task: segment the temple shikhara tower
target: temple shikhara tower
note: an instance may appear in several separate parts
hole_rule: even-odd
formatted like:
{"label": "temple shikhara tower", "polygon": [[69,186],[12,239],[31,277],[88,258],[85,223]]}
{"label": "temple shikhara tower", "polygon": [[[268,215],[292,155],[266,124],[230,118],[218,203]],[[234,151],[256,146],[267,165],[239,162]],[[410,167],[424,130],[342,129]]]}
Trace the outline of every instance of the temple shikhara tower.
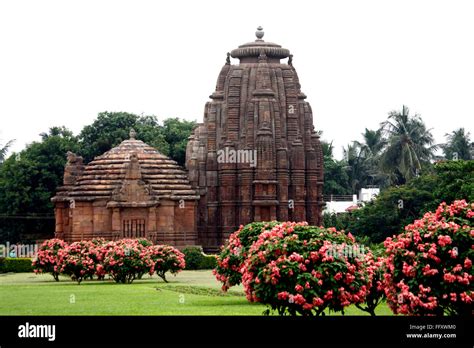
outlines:
{"label": "temple shikhara tower", "polygon": [[[321,222],[323,174],[323,156],[318,134],[314,130],[311,108],[300,88],[298,76],[292,62],[293,58],[288,49],[263,40],[264,33],[260,27],[256,31],[257,40],[247,43],[231,51],[230,56],[239,59],[240,63],[236,65],[231,64],[229,55],[218,77],[216,88],[205,108],[204,122],[196,128],[188,143],[186,161],[191,183],[201,197],[198,204],[197,228],[201,244],[211,249],[218,247],[240,225],[255,221],[279,220],[306,221],[317,226]],[[248,160],[255,154],[254,161]]]}
{"label": "temple shikhara tower", "polygon": [[[313,225],[321,224],[323,173],[323,156],[318,134],[315,132],[311,108],[302,92],[290,51],[276,44],[264,41],[262,28],[258,28],[255,41],[242,45],[228,53],[226,62],[218,76],[216,88],[206,105],[203,123],[198,124],[189,139],[186,151],[186,170],[153,148],[137,139],[132,129],[129,139],[85,165],[81,157],[69,152],[64,177],[64,184],[53,198],[56,220],[56,237],[71,241],[101,237],[108,239],[129,238],[147,238],[159,243],[177,246],[200,245],[207,251],[217,251],[227,237],[241,225],[256,221],[305,221]],[[239,59],[239,64],[231,64],[231,57]]]}

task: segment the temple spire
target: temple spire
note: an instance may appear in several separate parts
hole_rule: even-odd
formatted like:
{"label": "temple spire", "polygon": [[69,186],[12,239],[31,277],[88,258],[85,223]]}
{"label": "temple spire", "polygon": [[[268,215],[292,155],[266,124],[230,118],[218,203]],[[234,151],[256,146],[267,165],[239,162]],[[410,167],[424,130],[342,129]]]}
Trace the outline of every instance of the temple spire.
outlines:
{"label": "temple spire", "polygon": [[131,127],[129,134],[130,140],[135,140],[136,136],[136,131],[132,128]]}
{"label": "temple spire", "polygon": [[260,41],[264,41],[262,39],[264,35],[264,32],[262,27],[260,25],[257,29],[256,33],[255,34],[257,38],[257,41],[262,40]]}

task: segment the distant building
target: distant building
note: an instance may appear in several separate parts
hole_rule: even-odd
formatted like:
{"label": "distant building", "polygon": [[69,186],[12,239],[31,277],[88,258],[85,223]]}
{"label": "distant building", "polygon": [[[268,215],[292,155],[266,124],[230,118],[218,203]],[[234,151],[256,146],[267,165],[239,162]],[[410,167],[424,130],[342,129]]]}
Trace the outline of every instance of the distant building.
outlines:
{"label": "distant building", "polygon": [[359,201],[362,202],[368,202],[372,200],[377,196],[378,196],[380,192],[380,188],[376,187],[372,187],[368,188],[362,188],[359,192]]}
{"label": "distant building", "polygon": [[367,188],[362,188],[359,192],[359,197],[355,194],[351,195],[324,195],[325,207],[323,213],[329,213],[334,214],[350,212],[359,208],[360,205],[370,201],[380,194],[380,188],[376,187],[369,187]]}
{"label": "distant building", "polygon": [[347,212],[349,208],[353,209],[354,204],[356,207],[358,202],[357,198],[357,194],[351,195],[325,195],[324,198],[325,204],[324,213],[328,213],[333,214],[343,213]]}

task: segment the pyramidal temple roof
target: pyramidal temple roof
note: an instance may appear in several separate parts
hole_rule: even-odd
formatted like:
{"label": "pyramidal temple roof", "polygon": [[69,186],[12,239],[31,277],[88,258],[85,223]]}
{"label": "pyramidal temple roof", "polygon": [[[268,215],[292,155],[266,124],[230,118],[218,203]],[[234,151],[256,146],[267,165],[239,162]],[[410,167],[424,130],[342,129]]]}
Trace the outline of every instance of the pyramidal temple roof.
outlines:
{"label": "pyramidal temple roof", "polygon": [[[74,199],[81,200],[112,199],[116,193],[130,177],[130,172],[134,159],[138,164],[134,165],[134,179],[139,180],[147,186],[147,193],[155,199],[168,198],[175,200],[184,199],[199,199],[197,192],[192,188],[188,179],[188,173],[175,161],[162,154],[157,150],[140,140],[135,139],[135,131],[130,130],[130,139],[123,141],[117,146],[97,157],[86,165],[82,165],[82,158],[70,153],[66,167],[66,173],[68,170],[68,166],[72,166],[73,179],[65,177],[64,186],[59,188],[57,194],[52,200],[57,201]],[[77,163],[77,158],[80,158],[79,169]],[[73,160],[69,158],[72,154]]]}

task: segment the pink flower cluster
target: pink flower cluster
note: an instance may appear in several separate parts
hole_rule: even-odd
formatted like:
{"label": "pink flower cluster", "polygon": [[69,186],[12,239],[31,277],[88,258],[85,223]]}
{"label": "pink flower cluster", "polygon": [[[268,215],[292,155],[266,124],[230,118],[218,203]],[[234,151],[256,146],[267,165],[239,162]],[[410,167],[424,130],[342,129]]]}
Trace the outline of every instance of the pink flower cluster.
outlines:
{"label": "pink flower cluster", "polygon": [[165,273],[169,272],[175,275],[186,267],[184,254],[177,249],[171,246],[165,245],[154,245],[149,247],[149,253],[152,260],[154,264],[154,268],[158,276],[162,278],[166,283],[167,281],[165,275]]}
{"label": "pink flower cluster", "polygon": [[62,259],[63,255],[60,251],[64,249],[68,244],[62,240],[58,239],[50,239],[43,242],[39,249],[35,259],[32,262],[33,269],[35,273],[51,273],[56,281],[59,281],[59,274],[60,274],[63,261]]}
{"label": "pink flower cluster", "polygon": [[107,246],[107,250],[104,256],[103,265],[106,273],[110,275],[116,282],[123,283],[130,283],[137,278],[141,278],[144,274],[149,273],[151,276],[154,272],[155,263],[151,257],[149,246],[151,246],[151,242],[145,240],[129,239],[124,239],[114,242],[110,242]]}
{"label": "pink flower cluster", "polygon": [[97,264],[95,260],[97,260],[97,255],[101,256],[100,250],[90,241],[81,241],[72,243],[59,251],[60,257],[62,261],[60,273],[71,276],[71,278],[79,283],[86,278],[91,278],[97,273]]}
{"label": "pink flower cluster", "polygon": [[347,250],[347,246],[355,244],[353,237],[333,228],[326,229],[321,227],[309,226],[305,223],[284,222],[276,225],[270,230],[262,232],[256,241],[251,246],[242,269],[243,275],[242,280],[248,301],[266,303],[271,309],[276,310],[281,314],[319,315],[326,309],[334,311],[342,311],[346,307],[355,303],[362,303],[372,285],[372,277],[375,271],[375,260],[370,267],[368,262],[372,257],[370,251],[361,256],[345,255],[342,251]]}
{"label": "pink flower cluster", "polygon": [[248,250],[252,244],[259,236],[262,232],[270,229],[277,224],[276,220],[271,222],[255,222],[245,226],[241,225],[238,230],[230,235],[229,238],[224,246],[222,246],[220,254],[216,257],[217,265],[213,272],[217,280],[222,283],[222,290],[226,291],[232,286],[240,284],[242,280],[242,267],[247,255]]}
{"label": "pink flower cluster", "polygon": [[153,245],[150,241],[142,239],[124,239],[116,241],[109,241],[100,238],[89,241],[81,241],[68,244],[61,240],[55,239],[49,240],[43,243],[33,264],[35,272],[40,273],[51,272],[57,281],[60,273],[68,275],[79,283],[86,278],[91,278],[95,275],[102,280],[107,274],[117,282],[130,283],[135,279],[140,278],[147,273],[151,275],[155,272],[166,281],[165,275],[168,271],[175,274],[185,268],[184,254],[171,246],[163,245]]}
{"label": "pink flower cluster", "polygon": [[388,255],[386,259],[385,290],[388,304],[394,313],[414,315],[442,315],[446,313],[457,314],[473,313],[474,292],[472,288],[473,273],[472,268],[472,259],[474,255],[474,245],[473,214],[474,204],[459,200],[450,205],[443,203],[438,207],[434,213],[428,212],[420,219],[405,227],[404,232],[392,238],[387,238],[384,244]]}

